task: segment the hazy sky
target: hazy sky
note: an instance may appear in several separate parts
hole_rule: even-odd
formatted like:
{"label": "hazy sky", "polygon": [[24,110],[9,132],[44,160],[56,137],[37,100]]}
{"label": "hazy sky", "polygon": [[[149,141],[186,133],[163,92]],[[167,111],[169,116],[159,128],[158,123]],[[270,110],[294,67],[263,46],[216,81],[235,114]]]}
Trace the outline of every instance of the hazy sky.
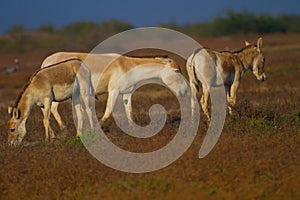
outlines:
{"label": "hazy sky", "polygon": [[175,0],[171,1],[157,0],[111,0],[107,1],[99,0],[86,0],[82,1],[76,0],[0,0],[0,34],[8,31],[13,25],[22,25],[28,28],[35,28],[45,24],[51,24],[58,27],[78,21],[89,21],[100,22],[104,20],[115,19],[123,20],[132,24],[137,27],[146,26],[154,26],[163,23],[176,23],[181,24],[193,22],[198,22],[211,20],[228,10],[239,11],[248,11],[256,13],[279,14],[300,14],[300,0]]}

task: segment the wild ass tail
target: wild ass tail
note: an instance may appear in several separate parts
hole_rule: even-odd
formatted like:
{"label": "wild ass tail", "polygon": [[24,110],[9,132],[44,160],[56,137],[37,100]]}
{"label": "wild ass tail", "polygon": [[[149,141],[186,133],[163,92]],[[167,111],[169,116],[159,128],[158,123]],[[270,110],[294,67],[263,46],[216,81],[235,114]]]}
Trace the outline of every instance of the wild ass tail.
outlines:
{"label": "wild ass tail", "polygon": [[188,58],[186,68],[187,66],[187,70],[189,74],[190,79],[191,78],[193,77],[193,82],[194,82],[196,86],[198,91],[199,91],[199,84],[200,82],[198,78],[197,77],[197,76],[194,63],[194,59],[197,54],[202,50],[205,48],[202,47],[198,49]]}

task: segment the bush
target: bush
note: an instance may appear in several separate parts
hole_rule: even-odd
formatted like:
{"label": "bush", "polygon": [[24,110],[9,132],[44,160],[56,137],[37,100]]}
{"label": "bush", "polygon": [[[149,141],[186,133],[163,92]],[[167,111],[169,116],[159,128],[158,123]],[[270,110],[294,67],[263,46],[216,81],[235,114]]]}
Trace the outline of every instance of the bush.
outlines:
{"label": "bush", "polygon": [[[261,14],[263,15],[257,15],[247,12],[241,13],[237,13],[230,11],[225,14],[225,16],[217,17],[212,23],[211,35],[215,36],[230,35],[242,34],[257,33],[263,34],[264,33],[284,33],[288,32],[290,27],[284,16],[273,16],[267,15]],[[293,29],[299,33],[300,29]],[[295,20],[300,17],[294,16]]]}
{"label": "bush", "polygon": [[160,26],[180,31],[192,36],[198,37],[213,36],[217,37],[222,36],[238,35],[241,34],[245,35],[253,33],[258,33],[262,34],[267,33],[275,33],[300,32],[300,16],[294,15],[280,15],[274,16],[263,14],[258,15],[248,12],[237,13],[232,11],[229,11],[224,14],[215,18],[214,20],[210,22],[189,24],[181,26],[174,24],[164,24]]}

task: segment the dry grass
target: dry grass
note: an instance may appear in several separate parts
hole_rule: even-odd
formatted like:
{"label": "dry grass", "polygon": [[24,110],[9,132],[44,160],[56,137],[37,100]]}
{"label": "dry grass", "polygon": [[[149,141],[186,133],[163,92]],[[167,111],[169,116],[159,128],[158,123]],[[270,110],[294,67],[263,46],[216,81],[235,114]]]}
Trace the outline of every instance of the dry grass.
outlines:
{"label": "dry grass", "polygon": [[[0,91],[1,100],[0,111],[5,114],[1,115],[0,132],[0,199],[300,199],[300,159],[300,92],[300,52],[294,41],[300,35],[294,36],[271,35],[265,37],[267,66],[266,67],[267,81],[263,83],[258,83],[249,71],[243,79],[239,89],[236,110],[233,116],[227,116],[224,128],[221,136],[213,151],[206,157],[200,160],[197,156],[207,128],[206,123],[202,114],[199,129],[195,141],[185,154],[177,161],[164,169],[150,173],[142,174],[133,174],[120,172],[107,167],[91,156],[80,142],[74,138],[75,130],[71,113],[71,106],[69,101],[60,105],[60,111],[68,126],[67,139],[49,144],[43,142],[44,134],[40,110],[35,107],[30,115],[27,125],[28,133],[24,142],[38,142],[34,145],[16,148],[8,148],[6,141],[6,122],[9,118],[6,114],[6,106],[13,103],[18,93],[36,67],[29,63],[39,63],[43,57],[36,55],[20,55],[28,60],[28,64],[24,63],[27,67],[14,74],[8,75],[1,72]],[[180,122],[180,115],[178,103],[171,93],[159,87],[145,87],[136,92],[133,97],[134,117],[139,124],[145,124],[149,122],[148,111],[150,106],[156,103],[162,104],[168,112],[167,122],[163,130],[154,137],[147,139],[136,139],[128,136],[120,131],[113,119],[109,119],[105,127],[105,132],[114,143],[125,149],[137,152],[153,151],[160,148],[169,142],[175,135]],[[203,40],[209,47],[222,49],[226,43],[238,48],[244,38],[239,38],[235,40],[228,38]],[[96,105],[100,117],[104,111],[105,95]],[[55,131],[61,135],[56,123],[52,121]],[[0,56],[1,65],[6,64],[4,56]],[[292,51],[285,47],[291,45]],[[281,47],[284,51],[280,52]]]}

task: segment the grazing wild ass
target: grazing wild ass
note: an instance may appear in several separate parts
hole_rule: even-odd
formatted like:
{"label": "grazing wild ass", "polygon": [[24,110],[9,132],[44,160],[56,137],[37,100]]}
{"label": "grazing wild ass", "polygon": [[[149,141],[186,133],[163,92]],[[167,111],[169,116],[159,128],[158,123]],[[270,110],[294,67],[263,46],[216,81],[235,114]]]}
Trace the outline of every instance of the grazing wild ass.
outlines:
{"label": "grazing wild ass", "polygon": [[[31,78],[20,94],[16,102],[14,107],[8,107],[8,111],[10,115],[10,119],[8,123],[8,141],[9,145],[19,145],[26,134],[26,122],[30,112],[34,104],[40,106],[44,117],[43,121],[45,129],[45,136],[47,140],[55,138],[55,136],[49,122],[50,114],[50,109],[59,122],[60,116],[55,113],[51,107],[52,102],[60,102],[68,99],[72,97],[73,92],[79,92],[85,105],[86,111],[89,117],[90,123],[92,122],[92,115],[89,103],[90,89],[91,86],[90,81],[90,72],[79,59],[70,59],[55,64],[45,68],[39,69]],[[79,121],[78,130],[79,131],[82,126]],[[77,135],[81,134],[78,131]],[[83,112],[82,107],[81,110]]]}
{"label": "grazing wild ass", "polygon": [[201,48],[196,51],[188,58],[187,67],[192,93],[191,104],[193,113],[194,109],[197,92],[201,83],[203,93],[201,99],[201,106],[204,113],[210,122],[210,118],[208,110],[208,100],[211,87],[219,86],[224,84],[226,92],[228,105],[229,114],[232,114],[232,109],[236,102],[236,95],[239,84],[242,77],[245,72],[250,69],[258,80],[263,81],[266,79],[264,72],[265,57],[262,51],[262,38],[260,37],[255,45],[245,42],[245,47],[237,51],[232,52],[226,51],[218,52],[205,48]]}
{"label": "grazing wild ass", "polygon": [[[101,119],[101,123],[107,120],[113,111],[115,103],[119,94],[123,95],[123,102],[128,120],[129,124],[133,122],[131,112],[132,112],[131,97],[137,84],[143,81],[154,79],[159,79],[167,86],[178,96],[183,95],[187,92],[188,86],[184,78],[180,72],[180,68],[176,62],[169,58],[156,57],[152,58],[129,57],[111,53],[107,54],[93,54],[69,52],[58,52],[47,57],[43,62],[41,67],[45,67],[52,64],[66,59],[75,58],[82,60],[90,70],[92,75],[92,83],[95,90],[95,95],[98,96],[105,93],[108,93],[107,105],[103,116]],[[57,108],[58,103],[54,102],[53,107]],[[97,79],[100,78],[100,75],[102,75],[99,83]],[[63,124],[62,120],[57,123]],[[58,117],[56,119],[60,120],[62,118]]]}

